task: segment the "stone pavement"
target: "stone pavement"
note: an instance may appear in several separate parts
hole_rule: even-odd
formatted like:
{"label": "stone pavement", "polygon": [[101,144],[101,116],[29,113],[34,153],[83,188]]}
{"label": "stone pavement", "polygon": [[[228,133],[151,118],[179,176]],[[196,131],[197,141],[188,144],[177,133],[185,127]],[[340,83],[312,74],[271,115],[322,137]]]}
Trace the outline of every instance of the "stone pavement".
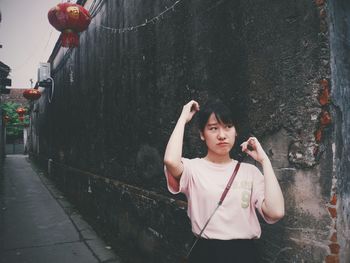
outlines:
{"label": "stone pavement", "polygon": [[62,195],[42,173],[33,168],[27,157],[23,155],[8,155],[5,160],[3,170],[0,176],[0,263],[108,263],[117,263],[121,262],[108,245],[104,243],[65,199]]}

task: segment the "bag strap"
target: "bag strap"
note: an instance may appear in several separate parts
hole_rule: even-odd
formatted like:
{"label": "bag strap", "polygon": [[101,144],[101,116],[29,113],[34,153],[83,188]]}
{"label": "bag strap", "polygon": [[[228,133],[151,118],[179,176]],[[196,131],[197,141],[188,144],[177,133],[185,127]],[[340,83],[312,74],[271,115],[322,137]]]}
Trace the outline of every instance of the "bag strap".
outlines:
{"label": "bag strap", "polygon": [[234,170],[225,188],[217,205],[213,212],[206,222],[204,226],[201,230],[194,243],[190,249],[187,255],[187,259],[188,258],[193,248],[199,239],[202,235],[205,229],[209,223],[211,219],[217,210],[222,204],[228,192],[231,187],[234,180],[240,167],[240,163],[239,161],[236,165]]}
{"label": "bag strap", "polygon": [[241,163],[239,162],[238,162],[229,181],[220,199],[219,204],[220,205],[222,204],[233,182],[233,180],[234,180],[239,169]]}

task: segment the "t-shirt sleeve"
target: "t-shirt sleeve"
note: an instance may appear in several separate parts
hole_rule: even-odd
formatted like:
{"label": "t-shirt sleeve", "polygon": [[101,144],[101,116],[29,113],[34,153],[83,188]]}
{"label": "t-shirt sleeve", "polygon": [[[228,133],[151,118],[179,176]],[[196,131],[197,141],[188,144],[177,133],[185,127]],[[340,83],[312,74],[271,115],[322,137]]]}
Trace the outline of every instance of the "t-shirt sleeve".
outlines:
{"label": "t-shirt sleeve", "polygon": [[252,198],[253,198],[254,203],[255,207],[259,212],[259,213],[265,221],[266,223],[271,224],[275,223],[279,220],[272,220],[270,219],[263,213],[262,208],[262,204],[265,198],[265,194],[264,177],[262,173],[260,172],[258,168],[254,167],[253,194]]}
{"label": "t-shirt sleeve", "polygon": [[181,160],[183,164],[183,172],[181,176],[180,180],[176,178],[168,171],[167,171],[166,166],[164,166],[165,178],[166,176],[168,190],[173,194],[177,194],[181,192],[186,194],[188,189],[190,174],[191,176],[190,169],[190,160],[186,158],[182,158]]}

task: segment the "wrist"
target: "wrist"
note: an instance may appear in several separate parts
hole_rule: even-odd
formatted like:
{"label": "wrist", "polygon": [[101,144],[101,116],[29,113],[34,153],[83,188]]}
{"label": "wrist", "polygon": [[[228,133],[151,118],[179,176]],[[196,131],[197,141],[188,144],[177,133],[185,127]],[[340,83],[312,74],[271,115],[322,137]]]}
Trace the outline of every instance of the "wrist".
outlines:
{"label": "wrist", "polygon": [[178,123],[181,124],[185,125],[187,122],[187,120],[185,116],[181,115],[178,120]]}
{"label": "wrist", "polygon": [[260,162],[261,165],[271,164],[270,160],[267,156],[263,158]]}

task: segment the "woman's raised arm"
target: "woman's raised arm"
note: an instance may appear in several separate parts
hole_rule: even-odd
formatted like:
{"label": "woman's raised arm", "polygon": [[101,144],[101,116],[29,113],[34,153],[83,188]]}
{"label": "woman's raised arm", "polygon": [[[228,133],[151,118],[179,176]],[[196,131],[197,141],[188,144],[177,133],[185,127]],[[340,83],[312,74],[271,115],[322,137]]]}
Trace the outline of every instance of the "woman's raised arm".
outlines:
{"label": "woman's raised arm", "polygon": [[183,165],[181,161],[182,153],[183,141],[185,126],[192,118],[197,111],[199,111],[199,105],[196,101],[192,100],[190,102],[183,106],[183,110],[171,135],[167,145],[164,157],[164,163],[168,172],[173,176],[178,179],[180,179],[183,171]]}

